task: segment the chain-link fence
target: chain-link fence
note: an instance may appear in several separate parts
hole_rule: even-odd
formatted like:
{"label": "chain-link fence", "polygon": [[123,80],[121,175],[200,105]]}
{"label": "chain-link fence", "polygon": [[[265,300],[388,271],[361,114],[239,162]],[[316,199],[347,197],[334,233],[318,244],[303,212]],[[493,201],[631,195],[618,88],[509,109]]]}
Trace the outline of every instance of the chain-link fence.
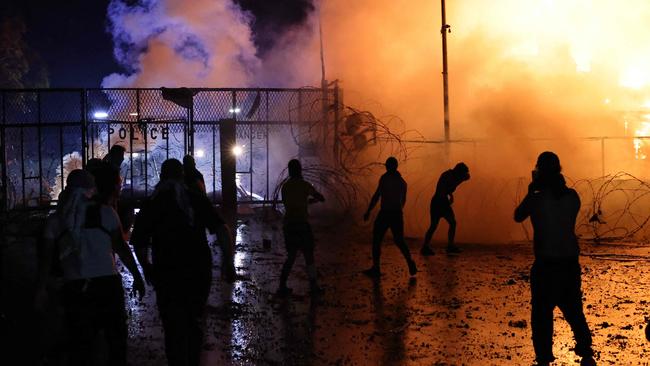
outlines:
{"label": "chain-link fence", "polygon": [[44,207],[55,204],[69,171],[83,167],[89,159],[104,157],[111,146],[117,144],[125,147],[126,153],[121,172],[123,177],[122,198],[138,200],[150,194],[158,181],[160,165],[166,158],[181,159],[186,154],[193,155],[204,177],[208,195],[217,203],[221,198],[219,127],[222,120],[236,120],[237,132],[236,150],[229,152],[237,156],[238,202],[268,202],[273,200],[271,186],[290,158],[309,156],[308,145],[333,145],[335,120],[330,112],[340,91],[335,87],[326,90],[314,88],[288,89],[70,89],[0,90],[0,152],[2,200],[2,210]]}

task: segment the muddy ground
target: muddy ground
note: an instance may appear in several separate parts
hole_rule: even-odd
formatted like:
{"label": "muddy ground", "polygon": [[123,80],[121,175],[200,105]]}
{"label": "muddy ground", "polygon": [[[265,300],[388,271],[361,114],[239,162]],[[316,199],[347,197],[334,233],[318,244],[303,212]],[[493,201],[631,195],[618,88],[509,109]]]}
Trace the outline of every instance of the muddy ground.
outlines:
{"label": "muddy ground", "polygon": [[[309,296],[304,263],[300,257],[289,280],[295,294],[285,300],[274,295],[284,254],[280,234],[274,233],[252,217],[241,221],[237,231],[237,281],[231,285],[219,281],[219,267],[215,267],[215,281],[207,308],[207,334],[203,356],[205,365],[531,365],[534,358],[530,337],[529,270],[533,258],[530,243],[462,244],[465,250],[460,256],[448,257],[440,249],[435,257],[423,258],[418,253],[420,238],[408,241],[420,271],[415,278],[409,279],[406,264],[388,237],[382,252],[382,278],[375,282],[359,272],[370,265],[369,226],[315,225],[317,241],[316,258],[324,293],[318,297]],[[586,316],[592,330],[599,365],[648,365],[650,361],[650,342],[645,341],[643,327],[650,313],[650,246],[626,244],[598,245],[583,243],[582,266]],[[28,294],[30,265],[23,262],[34,253],[18,243],[5,244],[2,272],[14,274],[3,279],[4,304],[9,303],[5,324],[4,355],[27,340],[32,352],[21,350],[26,365],[28,359],[45,364],[56,364],[64,339],[57,317],[60,310],[53,306],[49,316],[38,318],[20,313],[16,308],[26,309]],[[130,297],[128,303],[130,316],[129,359],[132,365],[165,365],[162,330],[155,306],[155,294],[151,290],[142,301]],[[573,342],[569,327],[556,309],[554,348],[558,366],[576,364],[579,360],[572,351]],[[273,239],[270,248],[263,248],[263,235]],[[102,343],[97,341],[98,364],[102,363]],[[125,286],[130,289],[130,280],[125,276]]]}

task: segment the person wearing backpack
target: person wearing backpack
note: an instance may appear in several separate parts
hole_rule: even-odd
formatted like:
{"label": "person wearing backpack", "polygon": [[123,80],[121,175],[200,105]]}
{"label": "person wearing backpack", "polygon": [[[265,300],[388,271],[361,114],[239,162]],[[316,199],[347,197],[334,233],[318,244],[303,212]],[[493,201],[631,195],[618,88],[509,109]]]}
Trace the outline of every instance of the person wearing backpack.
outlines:
{"label": "person wearing backpack", "polygon": [[86,365],[91,361],[92,349],[95,337],[100,329],[104,331],[108,348],[109,365],[126,365],[127,333],[127,319],[121,278],[117,269],[113,253],[117,253],[123,263],[133,276],[134,292],[142,297],[145,293],[144,282],[139,272],[133,255],[123,239],[120,222],[114,209],[107,205],[95,202],[91,198],[95,192],[94,177],[89,172],[77,169],[68,174],[65,188],[60,195],[56,211],[47,218],[43,236],[43,246],[39,263],[39,269],[36,298],[35,302],[37,309],[42,309],[47,301],[47,283],[54,263],[58,264],[64,280],[63,297],[67,325],[69,348],[69,360],[71,365]]}
{"label": "person wearing backpack", "polygon": [[[136,217],[131,239],[131,243],[142,266],[147,282],[153,284],[156,294],[156,300],[164,331],[166,356],[170,366],[183,365],[181,366],[199,365],[203,336],[203,317],[212,281],[212,254],[206,236],[206,229],[217,235],[221,248],[232,248],[232,240],[229,229],[205,194],[189,189],[184,183],[183,165],[176,159],[167,159],[161,166],[160,181],[148,201],[144,204]],[[227,257],[222,266],[222,272],[230,281],[234,280],[234,269],[232,252],[225,250],[222,255]],[[151,248],[151,261],[148,257]]]}

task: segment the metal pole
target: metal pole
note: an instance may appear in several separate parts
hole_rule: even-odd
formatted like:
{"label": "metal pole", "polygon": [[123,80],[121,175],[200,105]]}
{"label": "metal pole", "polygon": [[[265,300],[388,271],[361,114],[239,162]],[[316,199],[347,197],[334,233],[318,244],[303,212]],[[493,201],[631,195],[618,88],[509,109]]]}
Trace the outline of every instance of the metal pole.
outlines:
{"label": "metal pole", "polygon": [[445,0],[441,0],[442,28],[441,26],[442,44],[443,70],[442,72],[443,76],[443,92],[444,114],[444,137],[446,144],[446,148],[447,158],[449,153],[450,131],[449,101],[448,88],[448,73],[447,50],[447,32],[451,32],[450,27],[446,22]]}

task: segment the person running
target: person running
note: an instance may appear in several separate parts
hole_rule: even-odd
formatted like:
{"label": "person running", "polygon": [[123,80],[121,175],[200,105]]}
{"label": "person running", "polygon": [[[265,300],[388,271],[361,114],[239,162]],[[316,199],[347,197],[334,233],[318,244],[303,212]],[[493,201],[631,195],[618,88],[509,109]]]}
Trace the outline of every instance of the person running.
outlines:
{"label": "person running", "polygon": [[456,221],[454,212],[452,206],[454,198],[453,194],[456,189],[461,183],[470,179],[469,169],[466,164],[460,162],[453,168],[442,173],[438,180],[435,192],[431,200],[430,207],[430,215],[431,223],[425,235],[424,241],[421,250],[421,254],[425,256],[430,256],[435,254],[429,244],[441,218],[443,218],[449,223],[448,236],[448,243],[446,251],[450,254],[460,253],[461,249],[454,243],[456,228]]}
{"label": "person running", "polygon": [[71,365],[86,365],[92,362],[92,349],[95,337],[100,330],[104,331],[108,347],[108,360],[110,365],[126,365],[127,335],[127,319],[121,278],[115,264],[113,252],[118,254],[122,262],[133,276],[134,291],[142,297],[145,293],[144,282],[137,268],[133,255],[122,237],[120,223],[115,211],[108,205],[94,202],[90,199],[95,190],[94,178],[89,172],[77,169],[72,171],[67,177],[65,190],[59,195],[59,201],[55,212],[47,219],[44,234],[44,243],[42,255],[39,261],[39,271],[36,300],[36,308],[43,308],[47,298],[47,284],[53,263],[58,263],[65,282],[63,289],[64,306],[70,347],[69,361]]}
{"label": "person running", "polygon": [[[199,365],[203,339],[203,316],[212,281],[212,255],[206,236],[206,229],[217,236],[222,248],[232,248],[232,239],[229,229],[205,195],[190,190],[184,185],[183,166],[177,159],[167,159],[161,166],[160,180],[149,200],[144,203],[135,220],[131,241],[144,272],[146,280],[154,286],[157,304],[164,331],[166,356],[170,366],[183,365]],[[225,272],[229,280],[234,280],[233,252],[223,251],[222,276]],[[150,247],[152,260],[148,259]]]}
{"label": "person running", "polygon": [[364,271],[364,274],[374,278],[379,278],[381,275],[380,266],[381,244],[386,231],[390,228],[395,242],[405,259],[409,269],[409,275],[414,276],[417,272],[417,268],[415,263],[412,259],[408,248],[404,239],[403,208],[406,201],[407,185],[398,170],[398,160],[394,157],[390,157],[385,161],[386,172],[381,177],[376,191],[373,195],[367,210],[364,216],[364,221],[368,221],[371,212],[381,197],[381,208],[373,224],[372,254],[373,266],[369,269]]}
{"label": "person running", "polygon": [[206,188],[204,178],[202,174],[196,167],[196,163],[194,157],[188,154],[183,157],[183,165],[184,171],[185,183],[190,190],[194,190],[201,193],[206,194]]}
{"label": "person running", "polygon": [[312,230],[308,220],[308,203],[324,202],[325,198],[309,183],[302,177],[302,166],[296,158],[288,162],[288,171],[289,177],[282,186],[281,191],[285,212],[283,223],[283,232],[285,240],[285,246],[287,253],[287,258],[283,265],[281,270],[279,287],[277,291],[278,295],[285,296],[293,292],[287,285],[287,280],[299,251],[302,251],[306,265],[312,294],[320,293],[321,289],[318,285],[316,267],[314,261],[314,239]]}
{"label": "person running", "polygon": [[581,365],[595,365],[592,347],[592,337],[583,310],[581,286],[581,268],[579,262],[579,248],[575,230],[576,218],[580,208],[580,199],[576,191],[568,187],[561,172],[560,160],[556,154],[547,151],[539,155],[532,181],[529,185],[527,194],[514,213],[515,222],[522,222],[530,216],[534,232],[534,253],[535,257],[530,276],[532,309],[531,314],[532,339],[538,365],[548,365],[555,359],[552,348],[553,342],[553,309],[558,306],[572,329],[576,341],[575,352],[582,357]]}

